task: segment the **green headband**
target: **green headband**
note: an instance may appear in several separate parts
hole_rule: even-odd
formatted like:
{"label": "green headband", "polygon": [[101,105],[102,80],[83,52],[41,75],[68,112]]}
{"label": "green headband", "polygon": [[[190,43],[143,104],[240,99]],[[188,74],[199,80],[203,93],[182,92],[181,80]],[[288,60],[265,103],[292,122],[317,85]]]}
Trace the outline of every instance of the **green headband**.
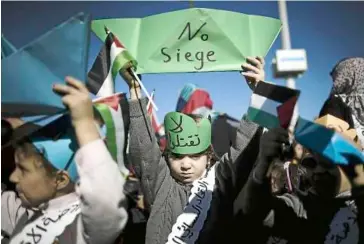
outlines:
{"label": "green headband", "polygon": [[175,112],[170,112],[165,116],[164,123],[166,133],[167,137],[167,147],[170,152],[178,154],[197,154],[202,152],[206,150],[211,144],[211,123],[207,118],[203,118],[198,122],[189,116],[181,113]]}

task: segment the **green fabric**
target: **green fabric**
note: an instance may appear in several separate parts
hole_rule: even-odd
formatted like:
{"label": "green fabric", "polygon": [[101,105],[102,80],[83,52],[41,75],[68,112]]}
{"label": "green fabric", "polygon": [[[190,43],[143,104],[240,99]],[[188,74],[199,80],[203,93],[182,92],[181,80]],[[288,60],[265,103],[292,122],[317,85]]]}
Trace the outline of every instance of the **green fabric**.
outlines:
{"label": "green fabric", "polygon": [[203,118],[198,122],[189,116],[181,113],[175,112],[170,112],[165,116],[164,123],[166,133],[167,137],[167,147],[170,152],[178,154],[183,154],[187,155],[200,153],[206,150],[211,144],[211,123],[207,118]]}
{"label": "green fabric", "polygon": [[110,107],[108,105],[104,104],[94,104],[95,107],[99,112],[106,126],[106,139],[107,147],[113,159],[117,162],[117,148],[114,122],[110,111]]}
{"label": "green fabric", "polygon": [[248,108],[247,119],[258,124],[266,128],[270,129],[278,127],[280,127],[280,123],[278,117],[263,110],[257,109],[253,107],[250,107]]}
{"label": "green fabric", "polygon": [[137,68],[137,61],[132,57],[128,51],[128,50],[125,49],[119,53],[114,61],[112,65],[112,76],[114,80],[119,72],[123,70],[127,63],[131,62],[135,71]]}
{"label": "green fabric", "polygon": [[92,30],[103,42],[106,37],[105,26],[123,43],[130,53],[138,62],[137,73],[196,72],[241,70],[241,65],[245,60],[247,56],[265,56],[268,52],[279,33],[281,28],[281,21],[270,17],[248,15],[236,12],[221,10],[201,8],[193,8],[149,16],[144,18],[95,19],[92,23]]}

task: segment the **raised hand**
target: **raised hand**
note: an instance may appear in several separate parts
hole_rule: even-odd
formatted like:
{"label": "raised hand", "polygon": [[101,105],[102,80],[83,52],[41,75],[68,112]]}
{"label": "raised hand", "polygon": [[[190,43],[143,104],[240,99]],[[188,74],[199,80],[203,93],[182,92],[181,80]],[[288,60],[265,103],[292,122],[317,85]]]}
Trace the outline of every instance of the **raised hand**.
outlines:
{"label": "raised hand", "polygon": [[63,104],[69,109],[70,116],[72,121],[72,124],[75,129],[76,134],[80,147],[92,141],[101,138],[95,124],[94,119],[93,105],[90,97],[89,92],[85,85],[80,81],[72,77],[66,77],[66,85],[62,84],[53,84],[53,91],[61,96]]}
{"label": "raised hand", "polygon": [[128,85],[130,90],[133,89],[137,88],[140,89],[140,85],[136,79],[135,79],[133,75],[130,71],[130,68],[131,70],[133,66],[131,62],[128,62],[122,69],[121,71],[120,69],[120,74],[124,80]]}
{"label": "raised hand", "polygon": [[260,81],[264,81],[265,79],[265,72],[264,70],[265,62],[263,57],[247,57],[247,62],[242,64],[241,68],[242,66],[243,71],[240,73],[243,75],[247,82],[250,88],[253,90],[258,83]]}

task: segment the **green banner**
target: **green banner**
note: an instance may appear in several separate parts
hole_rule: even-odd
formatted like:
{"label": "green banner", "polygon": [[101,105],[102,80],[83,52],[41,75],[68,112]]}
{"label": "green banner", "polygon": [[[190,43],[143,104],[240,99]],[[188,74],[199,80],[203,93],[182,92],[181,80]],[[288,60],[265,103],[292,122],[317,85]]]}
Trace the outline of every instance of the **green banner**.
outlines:
{"label": "green banner", "polygon": [[241,70],[241,65],[247,56],[265,56],[281,30],[281,21],[270,17],[248,15],[230,11],[198,8],[194,8],[149,16],[144,18],[114,19],[104,19],[92,21],[92,30],[103,42],[106,37],[105,26],[115,35],[116,35],[138,62],[137,73],[201,72]]}

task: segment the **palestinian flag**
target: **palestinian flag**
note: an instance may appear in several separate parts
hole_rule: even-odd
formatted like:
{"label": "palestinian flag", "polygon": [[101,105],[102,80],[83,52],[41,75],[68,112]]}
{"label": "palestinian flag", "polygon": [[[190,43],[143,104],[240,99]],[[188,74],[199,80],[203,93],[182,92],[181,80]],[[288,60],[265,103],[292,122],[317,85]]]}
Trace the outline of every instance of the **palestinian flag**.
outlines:
{"label": "palestinian flag", "polygon": [[137,63],[135,59],[131,56],[127,50],[112,32],[110,32],[105,26],[105,30],[107,34],[108,34],[103,47],[101,49],[91,69],[88,74],[87,86],[90,92],[98,96],[108,96],[114,93],[114,81],[118,73],[128,62],[132,62],[136,68]]}
{"label": "palestinian flag", "polygon": [[106,135],[105,140],[110,153],[115,161],[117,163],[122,174],[126,177],[128,176],[129,172],[128,168],[123,164],[127,161],[126,154],[126,150],[128,142],[128,130],[130,121],[129,116],[129,107],[127,98],[125,93],[118,93],[111,96],[100,98],[93,101],[95,107],[99,112],[106,127]]}
{"label": "palestinian flag", "polygon": [[[147,105],[147,109],[149,117],[150,117],[152,126],[156,136],[161,149],[163,151],[166,145],[166,138],[165,134],[164,125],[160,123],[157,116],[155,111],[152,106],[150,100]],[[151,95],[152,99],[154,100],[155,93],[154,89]]]}
{"label": "palestinian flag", "polygon": [[213,101],[211,100],[210,95],[207,91],[199,88],[196,85],[192,84],[189,84],[185,85],[180,94],[177,104],[176,111],[179,112],[187,114],[194,114],[207,115],[211,113],[213,105]]}
{"label": "palestinian flag", "polygon": [[292,118],[293,112],[299,96],[301,91],[288,88],[288,87],[276,85],[271,83],[263,82],[259,82],[252,95],[247,115],[248,119],[264,127],[269,129],[281,126],[282,127],[287,129],[289,126]]}

